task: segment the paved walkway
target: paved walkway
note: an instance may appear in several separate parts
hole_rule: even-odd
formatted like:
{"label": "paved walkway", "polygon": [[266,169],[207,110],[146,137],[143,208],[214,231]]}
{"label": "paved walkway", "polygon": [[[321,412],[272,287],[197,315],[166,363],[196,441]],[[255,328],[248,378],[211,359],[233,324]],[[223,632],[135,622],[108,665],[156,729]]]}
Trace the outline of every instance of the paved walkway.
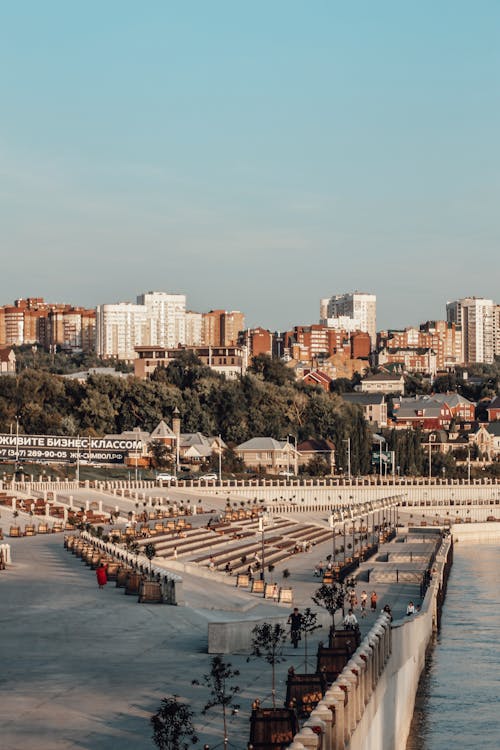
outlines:
{"label": "paved walkway", "polygon": [[[207,625],[210,620],[265,617],[271,614],[284,614],[288,611],[219,582],[187,576],[184,580],[186,607],[139,605],[111,583],[99,591],[94,572],[64,548],[62,534],[10,540],[14,565],[0,574],[0,746],[5,750],[67,750],[77,748],[92,750],[144,750],[153,748],[149,719],[165,695],[176,694],[191,701],[200,738],[199,746],[221,747],[221,719],[217,709],[199,717],[209,691],[190,684],[210,669],[207,651]],[[230,747],[244,750],[248,741],[250,706],[254,698],[266,699],[270,692],[270,667],[263,661],[236,655],[227,658],[240,672],[240,712],[230,719],[229,731]],[[299,554],[286,562],[298,607],[313,606],[310,598],[320,581],[312,573],[315,562],[328,555],[330,544],[317,545],[311,554]],[[391,603],[396,617],[403,614],[408,598],[415,598],[416,587],[407,584],[377,586],[380,604]],[[278,668],[278,705],[284,700],[286,673],[290,665],[303,672],[304,641],[297,650],[285,647],[285,660]],[[319,631],[310,639],[309,653],[314,655],[318,640],[327,638],[326,632]],[[376,616],[370,613],[361,623],[364,631],[370,627]],[[314,671],[314,657],[309,657],[309,671]],[[4,529],[10,524],[2,510]],[[359,581],[358,596],[362,588],[370,586]],[[275,575],[280,579],[281,571],[278,565]]]}

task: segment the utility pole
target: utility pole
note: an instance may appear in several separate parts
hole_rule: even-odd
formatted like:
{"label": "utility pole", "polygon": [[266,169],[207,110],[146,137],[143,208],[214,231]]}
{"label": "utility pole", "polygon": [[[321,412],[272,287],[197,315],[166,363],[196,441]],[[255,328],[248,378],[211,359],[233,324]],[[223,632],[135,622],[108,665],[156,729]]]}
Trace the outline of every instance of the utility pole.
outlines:
{"label": "utility pole", "polygon": [[343,441],[347,443],[347,452],[348,472],[348,478],[350,482],[351,480],[351,441],[350,437],[346,439]]}

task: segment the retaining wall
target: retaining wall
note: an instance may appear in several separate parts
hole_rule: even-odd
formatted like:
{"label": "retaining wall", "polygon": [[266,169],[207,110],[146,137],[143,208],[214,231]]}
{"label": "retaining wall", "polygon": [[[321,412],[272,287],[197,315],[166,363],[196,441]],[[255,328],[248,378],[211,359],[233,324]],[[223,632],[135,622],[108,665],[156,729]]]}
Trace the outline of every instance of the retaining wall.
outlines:
{"label": "retaining wall", "polygon": [[446,561],[451,549],[451,539],[443,540],[435,561],[435,572],[419,614],[390,624],[387,616],[383,612],[358,649],[294,739],[289,750],[303,750],[309,748],[316,750],[400,750],[405,747],[413,714],[415,697],[420,676],[425,664],[425,654],[438,623],[438,597],[443,584],[443,576]]}

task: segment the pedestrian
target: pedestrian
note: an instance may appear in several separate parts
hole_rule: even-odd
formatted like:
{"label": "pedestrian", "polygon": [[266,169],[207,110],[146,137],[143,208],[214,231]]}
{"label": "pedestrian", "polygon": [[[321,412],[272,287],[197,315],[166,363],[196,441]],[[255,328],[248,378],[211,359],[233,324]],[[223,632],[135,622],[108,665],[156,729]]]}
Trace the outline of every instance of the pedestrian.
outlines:
{"label": "pedestrian", "polygon": [[389,604],[387,604],[383,607],[383,611],[388,614],[391,623],[393,621],[393,617],[391,608]]}
{"label": "pedestrian", "polygon": [[297,607],[295,607],[290,615],[288,619],[288,623],[291,627],[291,631],[290,635],[291,641],[295,650],[298,646],[298,642],[301,638],[301,634],[302,616],[299,611]]}
{"label": "pedestrian", "polygon": [[177,559],[178,552],[177,550],[177,546],[175,546],[173,552],[174,559]]}
{"label": "pedestrian", "polygon": [[356,592],[354,588],[352,588],[349,593],[349,596],[351,608],[353,611],[356,607],[358,602]]}
{"label": "pedestrian", "polygon": [[375,612],[377,608],[377,595],[375,591],[372,591],[370,599],[370,603],[371,611]]}
{"label": "pedestrian", "polygon": [[359,624],[355,615],[352,609],[349,609],[348,614],[344,618],[343,623],[345,628],[354,630],[359,629]]}
{"label": "pedestrian", "polygon": [[213,571],[215,570],[215,560],[213,556],[211,556],[209,562],[209,568],[212,572]]}
{"label": "pedestrian", "polygon": [[324,569],[324,565],[322,560],[320,560],[318,564],[318,568],[320,577],[323,577]]}
{"label": "pedestrian", "polygon": [[99,589],[103,589],[107,582],[107,573],[106,568],[103,563],[100,563],[96,570],[96,576],[99,588]]}
{"label": "pedestrian", "polygon": [[365,617],[366,613],[367,595],[367,593],[364,589],[361,593],[360,598],[360,608],[362,613],[362,617]]}
{"label": "pedestrian", "polygon": [[247,572],[249,580],[249,581],[253,581],[253,568],[251,563],[250,563],[247,568]]}
{"label": "pedestrian", "polygon": [[415,607],[413,601],[410,601],[407,606],[406,613],[407,616],[410,616],[414,614],[415,612]]}
{"label": "pedestrian", "polygon": [[229,561],[227,561],[225,567],[225,571],[228,576],[231,572],[231,565]]}

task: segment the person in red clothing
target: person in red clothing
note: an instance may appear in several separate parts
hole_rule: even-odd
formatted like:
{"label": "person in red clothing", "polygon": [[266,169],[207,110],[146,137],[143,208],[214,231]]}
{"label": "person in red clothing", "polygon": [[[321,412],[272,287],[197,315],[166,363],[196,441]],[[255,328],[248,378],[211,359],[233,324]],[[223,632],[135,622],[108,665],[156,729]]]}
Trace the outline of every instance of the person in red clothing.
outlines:
{"label": "person in red clothing", "polygon": [[101,590],[107,583],[107,576],[106,567],[101,563],[96,570],[96,574],[98,585]]}

